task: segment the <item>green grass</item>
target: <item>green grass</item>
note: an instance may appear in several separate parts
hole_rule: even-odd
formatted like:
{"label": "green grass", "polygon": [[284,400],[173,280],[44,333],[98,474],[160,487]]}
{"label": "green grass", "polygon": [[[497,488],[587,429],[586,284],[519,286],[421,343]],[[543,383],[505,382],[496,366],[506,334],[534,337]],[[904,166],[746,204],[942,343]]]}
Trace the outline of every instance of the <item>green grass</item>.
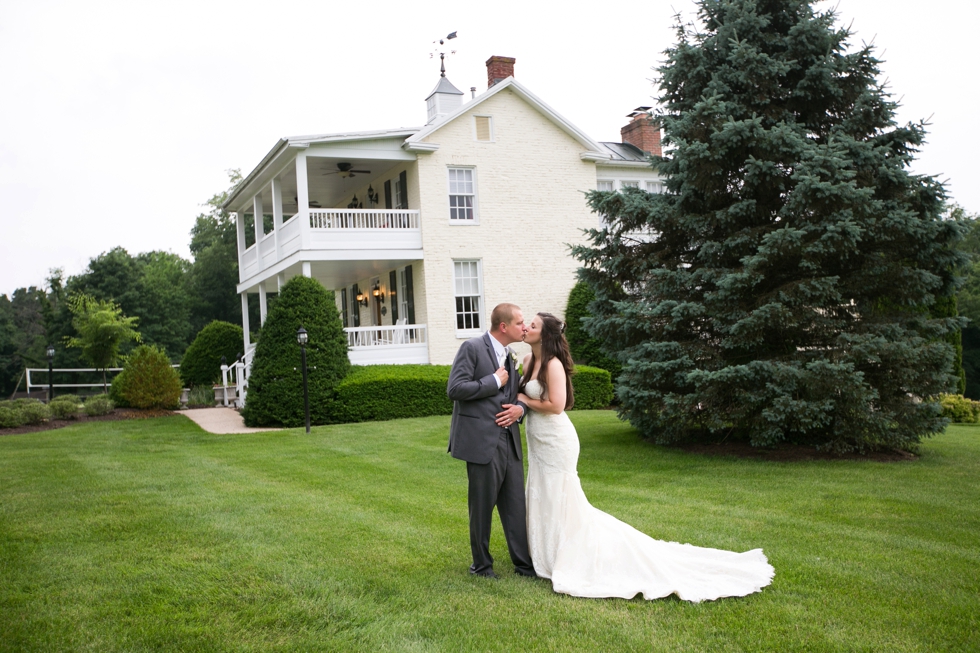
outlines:
{"label": "green grass", "polygon": [[675,600],[589,600],[554,594],[548,582],[514,577],[498,522],[491,543],[501,581],[469,577],[465,466],[445,453],[448,417],[315,428],[309,437],[301,430],[230,436],[207,435],[184,417],[82,424],[48,432],[0,437],[0,651],[220,651],[375,650],[903,651],[976,650],[980,622],[980,426],[957,426],[923,444],[921,460],[901,463],[841,462],[778,463],[697,456],[648,445],[607,411],[572,412],[582,440],[580,475],[592,503],[658,538],[736,550],[763,547],[777,571],[774,583],[757,595],[695,605]]}

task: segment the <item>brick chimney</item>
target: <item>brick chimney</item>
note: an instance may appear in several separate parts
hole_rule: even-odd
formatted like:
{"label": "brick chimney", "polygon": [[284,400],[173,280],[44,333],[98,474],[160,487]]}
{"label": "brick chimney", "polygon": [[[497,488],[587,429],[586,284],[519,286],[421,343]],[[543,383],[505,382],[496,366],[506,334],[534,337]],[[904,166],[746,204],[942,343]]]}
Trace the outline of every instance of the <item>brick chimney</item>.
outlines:
{"label": "brick chimney", "polygon": [[643,151],[655,156],[662,156],[660,140],[660,126],[651,116],[650,111],[651,107],[640,106],[628,115],[632,120],[621,129],[622,141],[633,145]]}
{"label": "brick chimney", "polygon": [[486,62],[488,78],[488,88],[489,88],[509,77],[514,75],[514,70],[515,58],[499,56],[491,56]]}

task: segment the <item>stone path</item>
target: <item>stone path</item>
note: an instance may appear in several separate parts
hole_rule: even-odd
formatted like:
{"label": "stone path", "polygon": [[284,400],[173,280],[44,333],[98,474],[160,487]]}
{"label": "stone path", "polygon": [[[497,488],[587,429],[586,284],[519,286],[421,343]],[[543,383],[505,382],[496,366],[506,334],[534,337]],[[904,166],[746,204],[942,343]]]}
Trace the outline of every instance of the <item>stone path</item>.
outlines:
{"label": "stone path", "polygon": [[223,407],[215,407],[211,408],[202,408],[180,411],[180,414],[187,417],[199,425],[202,429],[215,434],[238,434],[274,431],[282,430],[277,428],[254,428],[245,426],[243,419],[237,411],[231,408]]}

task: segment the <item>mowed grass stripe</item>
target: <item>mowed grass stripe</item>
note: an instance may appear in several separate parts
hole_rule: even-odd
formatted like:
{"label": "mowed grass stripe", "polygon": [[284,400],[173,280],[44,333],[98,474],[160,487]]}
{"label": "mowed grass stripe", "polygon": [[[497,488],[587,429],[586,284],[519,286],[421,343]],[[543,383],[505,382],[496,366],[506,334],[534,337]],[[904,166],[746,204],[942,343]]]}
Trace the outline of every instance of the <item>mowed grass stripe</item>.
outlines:
{"label": "mowed grass stripe", "polygon": [[828,461],[784,463],[693,455],[644,443],[609,411],[571,412],[582,441],[580,476],[592,503],[657,538],[738,550],[763,547],[777,570],[774,584],[755,596],[695,605],[673,600],[585,600],[554,594],[547,582],[514,578],[498,521],[491,544],[501,581],[469,578],[465,465],[445,454],[448,417],[336,426],[234,436],[208,435],[183,417],[80,425],[49,432],[0,437],[0,651],[536,650],[805,651],[870,650],[974,650],[973,633],[979,629],[980,427],[957,426],[923,444],[921,460],[899,463]]}

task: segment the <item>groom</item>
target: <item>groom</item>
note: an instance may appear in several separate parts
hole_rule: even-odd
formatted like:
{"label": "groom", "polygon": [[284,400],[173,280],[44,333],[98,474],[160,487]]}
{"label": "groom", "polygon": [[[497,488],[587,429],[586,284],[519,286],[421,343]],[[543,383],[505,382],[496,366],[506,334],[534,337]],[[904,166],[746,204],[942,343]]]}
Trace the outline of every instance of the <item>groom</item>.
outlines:
{"label": "groom", "polygon": [[489,549],[492,513],[496,504],[516,574],[535,577],[528,548],[522,453],[519,425],[528,407],[517,401],[519,380],[515,358],[507,345],[523,340],[526,329],[520,307],[505,302],[492,309],[490,331],[462,344],[453,362],[446,393],[454,402],[448,450],[454,458],[466,461],[469,484],[468,495],[471,546],[473,562],[469,573],[496,579]]}

